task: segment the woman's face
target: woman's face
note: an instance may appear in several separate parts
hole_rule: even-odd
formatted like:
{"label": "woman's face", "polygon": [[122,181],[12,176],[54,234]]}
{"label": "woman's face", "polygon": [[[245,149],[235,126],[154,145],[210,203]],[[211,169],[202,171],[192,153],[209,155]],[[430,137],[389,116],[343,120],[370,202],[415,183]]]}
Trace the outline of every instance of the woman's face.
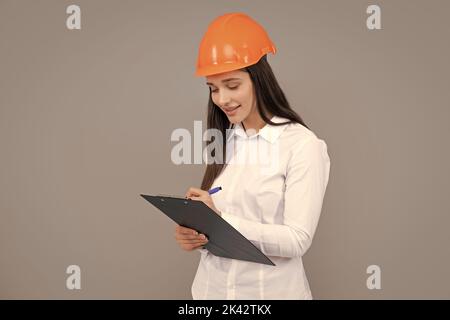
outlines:
{"label": "woman's face", "polygon": [[237,70],[209,76],[206,77],[207,84],[211,89],[211,97],[213,101],[226,115],[231,123],[237,123],[241,122],[254,112],[256,112],[255,98],[253,84],[248,73],[240,70]]}

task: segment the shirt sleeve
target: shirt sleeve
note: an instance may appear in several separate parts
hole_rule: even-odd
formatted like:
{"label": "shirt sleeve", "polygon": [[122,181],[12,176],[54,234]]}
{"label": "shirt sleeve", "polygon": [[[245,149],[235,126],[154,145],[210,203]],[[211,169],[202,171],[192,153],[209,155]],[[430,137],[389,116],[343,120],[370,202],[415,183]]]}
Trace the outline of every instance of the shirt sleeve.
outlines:
{"label": "shirt sleeve", "polygon": [[200,247],[195,250],[199,252],[202,254],[204,254],[208,252],[208,250],[202,247]]}
{"label": "shirt sleeve", "polygon": [[328,182],[330,167],[330,159],[327,152],[327,144],[322,140],[315,137],[309,140],[299,148],[293,152],[286,169],[283,224],[265,224],[238,217],[222,211],[222,217],[256,246],[265,254],[269,256],[290,257],[302,257],[310,247],[320,216],[323,200]]}

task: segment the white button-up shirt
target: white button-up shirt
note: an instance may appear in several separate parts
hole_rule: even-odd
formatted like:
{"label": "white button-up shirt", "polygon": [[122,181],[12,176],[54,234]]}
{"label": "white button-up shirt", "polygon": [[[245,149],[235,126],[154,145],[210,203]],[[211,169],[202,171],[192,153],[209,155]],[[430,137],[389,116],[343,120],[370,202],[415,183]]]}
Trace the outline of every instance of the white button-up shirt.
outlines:
{"label": "white button-up shirt", "polygon": [[[248,135],[241,124],[236,124],[227,137],[227,163],[225,168],[213,183],[213,187],[221,186],[222,190],[211,196],[217,209],[221,211],[222,217],[273,261],[277,266],[267,265],[215,256],[205,249],[199,249],[201,256],[197,272],[192,287],[192,295],[194,299],[313,299],[302,261],[302,257],[310,246],[317,226],[329,177],[330,163],[326,143],[305,127],[296,123],[279,126],[267,124],[254,135]],[[287,119],[275,116],[271,120],[277,123],[287,122]]]}

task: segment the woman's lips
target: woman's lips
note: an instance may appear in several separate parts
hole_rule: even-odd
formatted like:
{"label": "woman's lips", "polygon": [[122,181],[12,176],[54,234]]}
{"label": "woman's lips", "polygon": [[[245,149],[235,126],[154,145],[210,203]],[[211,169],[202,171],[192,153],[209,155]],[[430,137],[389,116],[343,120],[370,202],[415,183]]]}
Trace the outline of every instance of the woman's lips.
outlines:
{"label": "woman's lips", "polygon": [[224,109],[225,113],[229,116],[233,116],[237,111],[238,108],[240,108],[240,105],[234,108],[228,109]]}

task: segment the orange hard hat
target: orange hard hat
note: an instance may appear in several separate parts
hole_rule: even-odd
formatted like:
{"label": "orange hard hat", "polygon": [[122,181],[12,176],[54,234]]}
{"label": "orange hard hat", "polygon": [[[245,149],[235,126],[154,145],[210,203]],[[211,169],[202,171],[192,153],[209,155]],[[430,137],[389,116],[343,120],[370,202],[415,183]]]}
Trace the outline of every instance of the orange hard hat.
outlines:
{"label": "orange hard hat", "polygon": [[218,17],[210,23],[206,32],[201,41],[198,54],[196,76],[204,76],[236,70],[252,65],[258,62],[260,58],[270,52],[276,54],[276,48],[263,27],[254,20],[245,14],[241,13],[229,13]]}

